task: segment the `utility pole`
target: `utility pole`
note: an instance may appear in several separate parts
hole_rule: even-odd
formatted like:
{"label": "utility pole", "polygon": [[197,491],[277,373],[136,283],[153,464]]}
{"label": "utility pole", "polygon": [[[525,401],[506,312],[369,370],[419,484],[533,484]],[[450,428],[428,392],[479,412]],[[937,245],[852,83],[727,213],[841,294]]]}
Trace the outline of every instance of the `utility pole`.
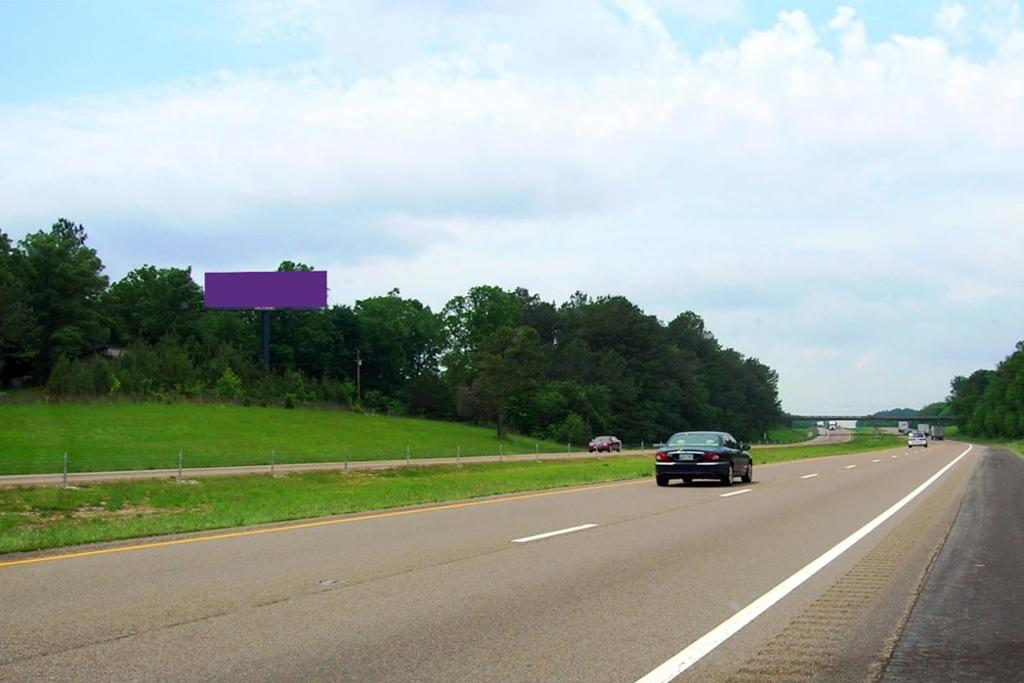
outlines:
{"label": "utility pole", "polygon": [[361,370],[362,362],[361,355],[359,350],[357,350],[357,360],[356,364],[357,370],[357,404],[361,404]]}
{"label": "utility pole", "polygon": [[269,368],[269,350],[270,328],[270,309],[260,309],[261,325],[261,333],[260,356],[264,368]]}

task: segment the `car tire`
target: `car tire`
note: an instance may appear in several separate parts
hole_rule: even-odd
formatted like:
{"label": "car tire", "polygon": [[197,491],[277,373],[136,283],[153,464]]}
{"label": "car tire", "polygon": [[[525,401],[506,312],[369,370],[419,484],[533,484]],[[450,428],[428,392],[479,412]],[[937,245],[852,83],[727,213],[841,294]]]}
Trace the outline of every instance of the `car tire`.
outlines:
{"label": "car tire", "polygon": [[729,465],[728,473],[725,475],[723,475],[721,481],[726,486],[732,486],[734,482],[734,472],[732,464]]}
{"label": "car tire", "polygon": [[664,487],[669,485],[669,477],[656,476],[656,484],[660,487]]}
{"label": "car tire", "polygon": [[927,448],[928,446],[927,442],[925,445],[924,443],[924,447]]}
{"label": "car tire", "polygon": [[753,464],[751,459],[748,464],[746,471],[741,477],[741,481],[744,483],[750,483],[753,481],[752,474],[752,468]]}

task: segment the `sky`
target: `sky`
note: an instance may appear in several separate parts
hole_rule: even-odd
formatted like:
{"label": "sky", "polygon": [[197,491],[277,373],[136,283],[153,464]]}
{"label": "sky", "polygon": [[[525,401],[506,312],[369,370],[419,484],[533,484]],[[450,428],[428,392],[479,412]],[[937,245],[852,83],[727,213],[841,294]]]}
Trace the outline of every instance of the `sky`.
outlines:
{"label": "sky", "polygon": [[347,304],[396,289],[438,310],[453,296],[481,284],[527,288],[549,302],[562,303],[574,292],[624,296],[666,322],[687,309],[700,313],[721,342],[778,370],[783,408],[794,413],[860,413],[943,400],[953,376],[996,365],[1024,335],[1024,18],[1018,0],[796,2],[783,0],[487,0],[390,1],[245,0],[237,2],[0,2],[0,228],[16,240],[63,217],[83,224],[113,281],[140,265],[191,267],[198,282],[205,271],[272,270],[284,259],[328,270],[331,304]]}

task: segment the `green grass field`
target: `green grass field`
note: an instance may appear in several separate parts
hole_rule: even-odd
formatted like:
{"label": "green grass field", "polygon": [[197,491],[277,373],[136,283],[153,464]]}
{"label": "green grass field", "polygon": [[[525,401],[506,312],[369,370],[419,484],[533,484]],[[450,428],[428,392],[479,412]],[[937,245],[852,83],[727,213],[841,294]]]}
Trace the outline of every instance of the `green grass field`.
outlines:
{"label": "green grass field", "polygon": [[[376,416],[336,410],[270,408],[204,404],[162,404],[101,401],[93,403],[13,403],[0,405],[0,474],[61,472],[63,453],[69,453],[69,471],[94,471],[177,467],[179,449],[186,467],[269,463],[273,451],[277,463],[405,458],[407,444],[412,458],[454,457],[459,449],[462,455],[491,455],[499,452],[499,442],[493,429],[430,420]],[[512,435],[500,444],[504,453],[565,452],[566,445]]]}
{"label": "green grass field", "polygon": [[768,443],[773,444],[786,444],[797,443],[808,440],[814,437],[816,433],[815,429],[783,427],[781,426],[770,429],[767,433]]}
{"label": "green grass field", "polygon": [[887,434],[877,435],[862,435],[856,434],[850,442],[843,443],[787,447],[772,449],[762,449],[754,448],[750,451],[754,457],[755,463],[760,464],[818,457],[838,455],[893,448],[899,448],[905,446],[905,439],[898,435]]}
{"label": "green grass field", "polygon": [[[0,489],[0,554],[89,543],[257,524],[373,510],[610,481],[652,478],[652,456],[618,456],[576,461],[498,463],[457,467],[412,467],[380,472],[327,472],[296,474],[274,478],[263,475],[205,478],[180,484],[171,479],[86,485],[70,489],[50,488]],[[848,444],[753,450],[756,464],[898,447],[904,442],[896,437],[860,437]]]}

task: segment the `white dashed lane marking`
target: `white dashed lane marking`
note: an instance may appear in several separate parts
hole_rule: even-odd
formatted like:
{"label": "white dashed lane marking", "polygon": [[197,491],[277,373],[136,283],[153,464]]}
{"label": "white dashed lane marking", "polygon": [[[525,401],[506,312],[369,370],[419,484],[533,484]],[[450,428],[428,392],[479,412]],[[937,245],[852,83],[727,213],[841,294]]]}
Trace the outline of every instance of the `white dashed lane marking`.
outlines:
{"label": "white dashed lane marking", "polygon": [[555,536],[571,533],[588,529],[598,526],[597,524],[585,524],[578,526],[544,533],[531,536],[514,539],[510,542],[517,543],[524,543],[543,539]]}

